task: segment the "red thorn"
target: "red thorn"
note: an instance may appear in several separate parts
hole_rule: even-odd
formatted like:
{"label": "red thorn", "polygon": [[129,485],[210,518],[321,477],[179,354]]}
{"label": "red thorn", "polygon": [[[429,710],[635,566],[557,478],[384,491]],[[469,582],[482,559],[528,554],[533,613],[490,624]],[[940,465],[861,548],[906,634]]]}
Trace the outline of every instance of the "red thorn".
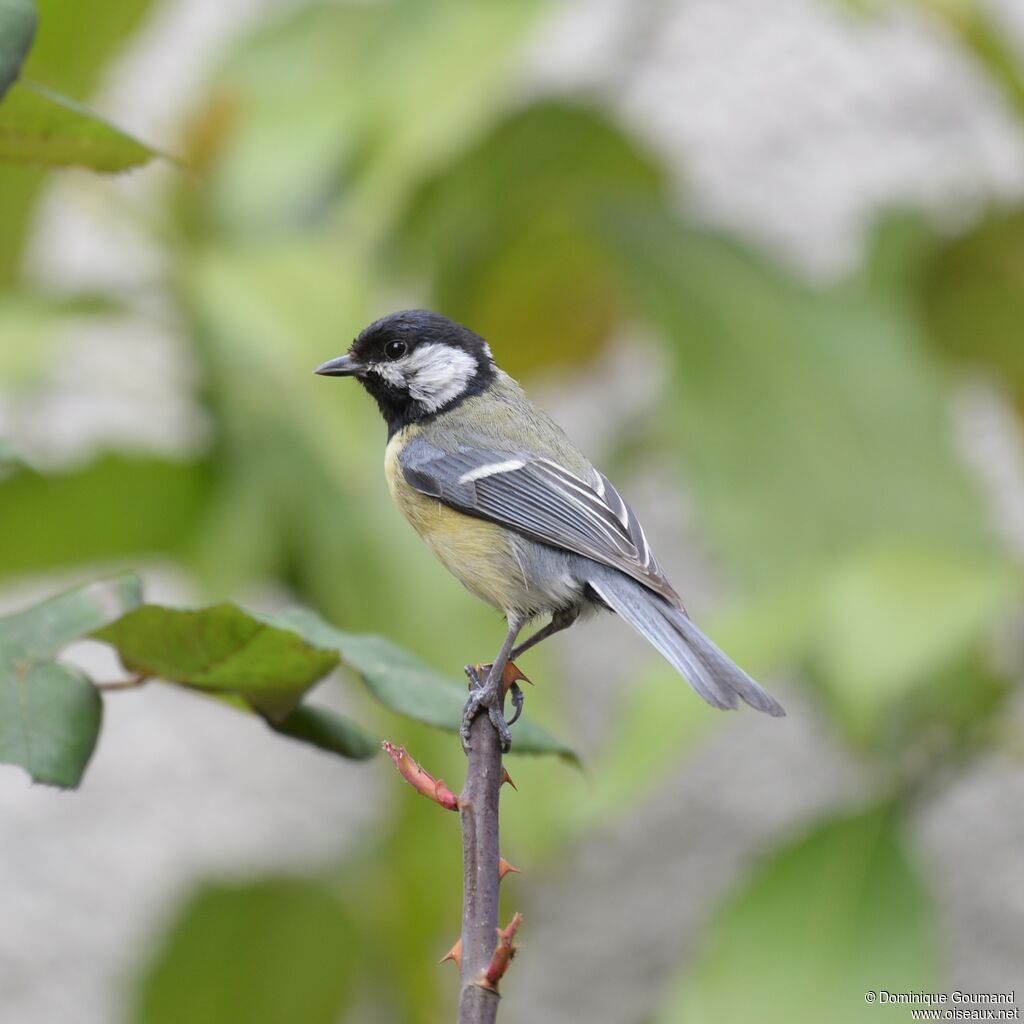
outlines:
{"label": "red thorn", "polygon": [[514,790],[518,791],[516,785],[506,769],[503,765],[503,774],[501,782],[502,785],[507,783],[507,784],[511,785]]}
{"label": "red thorn", "polygon": [[498,941],[490,964],[481,974],[480,979],[476,982],[479,986],[497,993],[499,982],[506,972],[510,963],[516,954],[517,948],[512,941],[522,921],[522,915],[517,912],[513,917],[510,923],[503,929],[497,928]]}
{"label": "red thorn", "polygon": [[499,867],[498,871],[499,875],[499,880],[503,879],[508,873],[521,873],[520,869],[515,867],[502,857],[499,861]]}
{"label": "red thorn", "polygon": [[382,745],[385,751],[391,758],[402,777],[420,793],[446,809],[454,811],[459,808],[458,799],[441,779],[436,779],[418,764],[407,752],[403,746],[396,747],[385,740]]}
{"label": "red thorn", "polygon": [[502,683],[503,692],[507,693],[512,684],[523,680],[533,686],[532,681],[524,674],[520,670],[515,663],[511,661],[507,663],[503,672]]}
{"label": "red thorn", "polygon": [[457,967],[461,970],[462,954],[462,943],[460,937],[446,955],[439,960],[439,965],[449,961],[454,961]]}

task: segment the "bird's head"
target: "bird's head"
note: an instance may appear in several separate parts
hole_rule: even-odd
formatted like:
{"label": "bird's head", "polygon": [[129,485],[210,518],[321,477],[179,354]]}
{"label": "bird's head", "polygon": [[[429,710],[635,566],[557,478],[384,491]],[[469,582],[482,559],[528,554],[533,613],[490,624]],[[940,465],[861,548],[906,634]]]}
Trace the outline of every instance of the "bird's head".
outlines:
{"label": "bird's head", "polygon": [[404,425],[449,409],[470,395],[483,392],[494,377],[495,367],[487,342],[467,328],[437,313],[425,310],[409,310],[391,314],[370,324],[356,338],[347,353],[318,367],[315,372],[324,376],[355,376],[376,400],[392,432]]}

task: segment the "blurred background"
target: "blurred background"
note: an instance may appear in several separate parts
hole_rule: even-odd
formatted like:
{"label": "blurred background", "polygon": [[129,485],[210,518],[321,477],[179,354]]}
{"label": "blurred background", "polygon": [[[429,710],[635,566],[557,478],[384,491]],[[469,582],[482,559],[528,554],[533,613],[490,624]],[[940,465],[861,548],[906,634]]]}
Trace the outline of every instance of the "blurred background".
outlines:
{"label": "blurred background", "polygon": [[[430,306],[471,325],[628,496],[695,619],[787,704],[784,721],[708,709],[622,624],[586,624],[527,656],[532,716],[574,744],[585,767],[513,754],[503,811],[504,854],[524,872],[505,881],[503,918],[522,910],[521,953],[505,984],[501,1019],[602,1024],[909,1020],[909,1010],[864,1005],[864,989],[1004,992],[1024,987],[1024,618],[1024,7],[1012,0],[637,0],[353,3],[276,0],[39,0],[40,30],[25,75],[90,104],[142,140],[176,156],[121,176],[0,166],[0,612],[123,565],[141,569],[151,598],[186,603],[232,598],[264,610],[305,603],[345,629],[384,633],[454,677],[464,662],[491,657],[503,626],[440,568],[391,506],[382,477],[383,424],[362,391],[309,373],[371,320],[398,307]],[[398,783],[385,760],[346,764],[272,735],[257,721],[159,685],[107,696],[103,737],[80,792],[59,794],[0,767],[0,1016],[13,1024],[434,1022],[454,1016],[455,971],[436,964],[460,931],[459,824]],[[320,689],[458,787],[465,763],[454,738],[384,713],[342,672]],[[86,644],[72,653],[100,679],[120,672],[105,650]]]}

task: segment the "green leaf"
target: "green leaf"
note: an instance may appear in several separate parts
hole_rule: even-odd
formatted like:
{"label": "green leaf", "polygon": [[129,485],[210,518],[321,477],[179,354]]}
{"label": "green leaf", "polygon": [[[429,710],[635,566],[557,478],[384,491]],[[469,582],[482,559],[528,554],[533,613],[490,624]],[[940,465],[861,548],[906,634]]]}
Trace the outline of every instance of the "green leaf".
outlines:
{"label": "green leaf", "polygon": [[[438,673],[396,645],[381,637],[350,634],[337,629],[309,610],[297,609],[269,620],[297,630],[311,643],[338,651],[344,662],[358,673],[373,696],[392,711],[423,723],[450,731],[458,731],[467,694],[467,688]],[[513,753],[555,754],[578,764],[577,754],[542,727],[524,717],[513,729]]]}
{"label": "green leaf", "polygon": [[0,109],[0,161],[55,167],[79,166],[105,172],[123,171],[146,163],[155,155],[155,151],[111,125],[84,107],[39,85],[28,86],[23,82],[10,90]]}
{"label": "green leaf", "polygon": [[507,117],[471,150],[419,190],[394,243],[398,254],[432,271],[434,305],[478,330],[502,353],[502,364],[513,373],[590,356],[622,320],[624,302],[604,236],[595,224],[594,213],[622,198],[654,199],[665,191],[665,177],[654,159],[598,109],[545,100]]}
{"label": "green leaf", "polygon": [[663,1024],[698,1024],[753,1020],[768,1024],[863,1024],[864,1020],[905,1021],[907,1007],[865,1006],[865,992],[938,990],[934,911],[925,885],[905,852],[897,816],[885,807],[850,816],[827,821],[762,864],[708,926],[692,965],[671,994],[659,1021]]}
{"label": "green leaf", "polygon": [[[124,45],[126,34],[134,28],[151,4],[151,0],[92,0],[87,4],[70,4],[65,0],[38,0],[42,25],[24,67],[25,75],[71,96],[88,97],[98,83],[109,56]],[[22,247],[32,218],[35,200],[45,179],[45,172],[39,168],[0,162],[0,281],[9,281],[17,277]]]}
{"label": "green leaf", "polygon": [[661,210],[623,211],[610,222],[624,272],[642,309],[669,342],[677,360],[665,412],[677,431],[702,526],[739,577],[768,590],[870,543],[901,541],[947,547],[961,553],[990,553],[994,547],[976,490],[952,449],[942,382],[904,309],[892,302],[848,287],[814,291],[775,272],[761,260],[720,239],[684,229]]}
{"label": "green leaf", "polygon": [[33,0],[0,0],[0,101],[17,76],[34,39],[37,23],[37,14]]}
{"label": "green leaf", "polygon": [[66,473],[42,474],[23,466],[0,478],[0,537],[17,538],[17,543],[0,544],[0,577],[54,567],[138,555],[181,552],[195,528],[209,495],[212,483],[209,465],[198,462],[176,462],[147,458],[107,456],[83,468]]}
{"label": "green leaf", "polygon": [[1021,342],[1020,312],[1024,305],[1024,207],[1011,210],[993,211],[967,233],[939,247],[925,265],[921,296],[929,333],[939,351],[966,366],[994,370],[1014,398],[1019,411],[1024,415],[1024,346]]}
{"label": "green leaf", "polygon": [[931,550],[917,546],[882,547],[859,553],[830,574],[819,594],[817,622],[812,649],[815,667],[853,732],[865,738],[877,732],[892,705],[910,691],[930,683],[930,678],[967,651],[1021,592],[1018,576],[1006,563],[968,560],[946,550]]}
{"label": "green leaf", "polygon": [[142,603],[142,582],[135,573],[124,573],[114,577],[75,587],[17,614],[0,619],[0,659],[8,646],[17,647],[21,658],[41,659],[55,655],[65,646],[116,620]]}
{"label": "green leaf", "polygon": [[417,0],[390,0],[375,4],[310,4],[264,23],[238,45],[217,85],[245,115],[233,119],[230,146],[225,146],[211,171],[208,195],[220,224],[250,232],[253,226],[320,220],[327,205],[341,199],[348,236],[361,238],[364,253],[369,239],[382,239],[415,185],[446,162],[486,125],[494,110],[507,101],[509,80],[515,69],[512,58],[545,4],[539,0],[521,0],[517,3],[422,3]]}
{"label": "green leaf", "polygon": [[25,767],[34,781],[65,787],[77,787],[97,741],[103,712],[100,698],[90,681],[77,671],[46,659],[73,641],[114,620],[141,603],[141,583],[136,575],[129,573],[74,588],[21,612],[0,620],[0,761]]}
{"label": "green leaf", "polygon": [[380,741],[349,718],[322,708],[303,703],[278,723],[268,722],[274,731],[349,759],[368,760],[380,751]]}
{"label": "green leaf", "polygon": [[54,662],[36,662],[29,659],[11,661],[5,657],[0,663],[0,762],[22,766],[34,781],[65,788],[76,788],[80,782],[96,744],[102,719],[102,702],[93,684],[78,671]]}
{"label": "green leaf", "polygon": [[211,886],[199,891],[186,905],[161,944],[142,981],[132,1021],[139,1024],[337,1024],[355,988],[361,938],[333,888],[327,883],[297,878],[270,878],[248,883]]}
{"label": "green leaf", "polygon": [[280,723],[292,713],[307,690],[338,664],[337,652],[314,648],[291,629],[279,628],[253,616],[234,605],[225,603],[190,612],[153,605],[144,606],[92,635],[116,648],[127,669],[205,690],[234,694],[242,697],[274,722]]}

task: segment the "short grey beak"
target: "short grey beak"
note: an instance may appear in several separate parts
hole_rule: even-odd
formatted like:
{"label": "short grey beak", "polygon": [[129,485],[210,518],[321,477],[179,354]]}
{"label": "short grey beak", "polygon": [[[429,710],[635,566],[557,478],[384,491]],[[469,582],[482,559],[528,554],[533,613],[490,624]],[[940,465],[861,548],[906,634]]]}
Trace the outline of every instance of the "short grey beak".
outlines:
{"label": "short grey beak", "polygon": [[363,369],[363,365],[356,360],[351,354],[347,353],[334,359],[325,362],[314,371],[317,374],[328,376],[358,376]]}

